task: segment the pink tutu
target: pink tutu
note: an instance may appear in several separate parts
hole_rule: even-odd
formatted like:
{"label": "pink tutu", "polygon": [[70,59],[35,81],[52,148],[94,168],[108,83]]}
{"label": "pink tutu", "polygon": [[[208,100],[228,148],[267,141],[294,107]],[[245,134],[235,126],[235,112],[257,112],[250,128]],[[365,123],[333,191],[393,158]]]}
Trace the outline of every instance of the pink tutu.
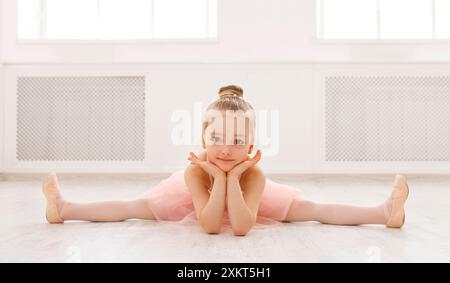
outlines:
{"label": "pink tutu", "polygon": [[[197,223],[197,218],[191,195],[184,181],[184,171],[177,171],[167,178],[163,180],[154,187],[144,193],[142,197],[148,199],[151,210],[158,221],[175,221],[181,224],[193,223]],[[274,182],[266,178],[266,185],[260,203],[255,227],[265,227],[271,225],[280,225],[286,217],[292,201],[296,198],[302,198],[302,194],[299,190],[292,187]],[[227,212],[225,210],[223,222],[223,226],[230,227],[230,223]]]}

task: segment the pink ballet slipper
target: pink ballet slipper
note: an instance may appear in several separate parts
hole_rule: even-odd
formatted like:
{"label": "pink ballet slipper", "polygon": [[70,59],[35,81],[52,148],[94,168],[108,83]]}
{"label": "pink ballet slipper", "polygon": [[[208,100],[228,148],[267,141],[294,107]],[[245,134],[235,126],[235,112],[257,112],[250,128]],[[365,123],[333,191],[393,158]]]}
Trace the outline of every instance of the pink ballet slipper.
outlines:
{"label": "pink ballet slipper", "polygon": [[394,188],[390,197],[391,202],[392,200],[392,205],[390,213],[388,213],[389,217],[386,224],[386,227],[393,228],[400,228],[404,225],[405,221],[405,214],[404,205],[408,197],[409,193],[409,188],[406,179],[403,175],[396,175],[395,179]]}
{"label": "pink ballet slipper", "polygon": [[59,189],[56,175],[55,173],[51,173],[44,178],[43,185],[42,189],[47,201],[46,206],[46,217],[47,221],[51,224],[61,224],[65,222],[61,217],[58,211],[57,202],[59,195]]}

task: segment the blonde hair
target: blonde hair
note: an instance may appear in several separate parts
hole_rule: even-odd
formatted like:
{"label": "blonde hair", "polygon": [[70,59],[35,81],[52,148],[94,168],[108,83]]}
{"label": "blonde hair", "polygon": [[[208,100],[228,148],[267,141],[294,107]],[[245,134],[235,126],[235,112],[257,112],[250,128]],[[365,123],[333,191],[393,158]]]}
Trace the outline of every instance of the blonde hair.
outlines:
{"label": "blonde hair", "polygon": [[221,99],[229,97],[235,97],[244,99],[243,98],[243,90],[241,87],[234,85],[228,85],[230,86],[225,86],[220,88],[219,91],[219,98]]}
{"label": "blonde hair", "polygon": [[[218,93],[220,98],[216,100],[209,105],[206,110],[207,114],[211,110],[217,110],[221,112],[232,111],[241,111],[247,114],[246,119],[252,118],[253,122],[253,129],[255,129],[256,122],[254,109],[250,103],[244,100],[244,92],[242,88],[236,85],[229,85],[220,88]],[[202,133],[202,137],[204,137],[205,132],[211,121],[207,118],[210,118],[206,115],[203,121]],[[251,134],[252,138],[253,143],[253,134]]]}

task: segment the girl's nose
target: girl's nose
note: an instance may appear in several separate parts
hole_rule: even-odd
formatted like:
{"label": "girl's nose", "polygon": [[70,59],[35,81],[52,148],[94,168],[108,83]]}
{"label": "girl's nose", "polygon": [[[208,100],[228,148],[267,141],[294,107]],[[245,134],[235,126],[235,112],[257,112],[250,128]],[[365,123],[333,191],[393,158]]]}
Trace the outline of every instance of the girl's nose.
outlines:
{"label": "girl's nose", "polygon": [[221,150],[221,154],[224,155],[230,155],[231,153],[231,152],[228,145],[224,145]]}

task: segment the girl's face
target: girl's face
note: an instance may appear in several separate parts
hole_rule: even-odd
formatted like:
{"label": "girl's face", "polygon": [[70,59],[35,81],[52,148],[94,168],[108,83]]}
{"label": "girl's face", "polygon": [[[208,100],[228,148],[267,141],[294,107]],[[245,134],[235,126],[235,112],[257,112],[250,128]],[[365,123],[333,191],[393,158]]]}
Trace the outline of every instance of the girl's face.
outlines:
{"label": "girl's face", "polygon": [[207,160],[215,165],[225,172],[231,171],[234,167],[248,159],[248,155],[252,152],[253,148],[252,139],[253,129],[251,129],[251,124],[250,119],[227,114],[228,115],[221,115],[223,119],[215,119],[209,123],[202,140],[207,153]]}

